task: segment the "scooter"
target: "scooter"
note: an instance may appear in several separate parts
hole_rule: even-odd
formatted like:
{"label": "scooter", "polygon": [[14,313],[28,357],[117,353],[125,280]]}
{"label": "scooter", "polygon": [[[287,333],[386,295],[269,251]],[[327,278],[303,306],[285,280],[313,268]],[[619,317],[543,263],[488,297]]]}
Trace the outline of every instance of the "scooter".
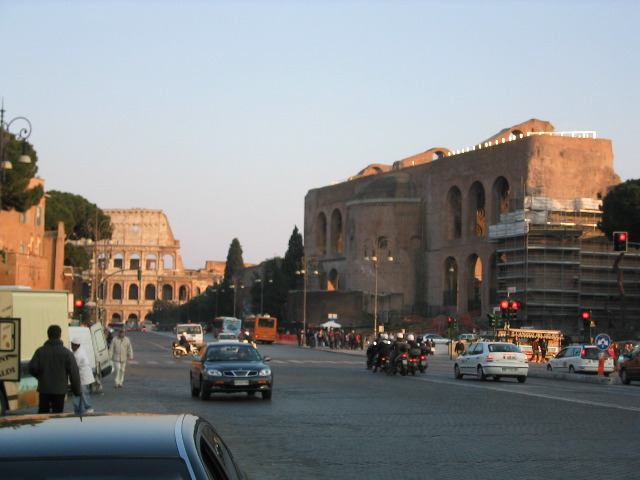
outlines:
{"label": "scooter", "polygon": [[414,375],[417,370],[421,373],[425,373],[428,367],[427,361],[427,357],[428,353],[423,349],[418,347],[410,348],[408,357],[409,363],[408,362],[409,372]]}
{"label": "scooter", "polygon": [[173,342],[172,348],[174,357],[177,358],[188,355],[197,355],[197,349],[193,343],[189,343],[189,347],[188,351],[185,346],[181,345],[177,342]]}

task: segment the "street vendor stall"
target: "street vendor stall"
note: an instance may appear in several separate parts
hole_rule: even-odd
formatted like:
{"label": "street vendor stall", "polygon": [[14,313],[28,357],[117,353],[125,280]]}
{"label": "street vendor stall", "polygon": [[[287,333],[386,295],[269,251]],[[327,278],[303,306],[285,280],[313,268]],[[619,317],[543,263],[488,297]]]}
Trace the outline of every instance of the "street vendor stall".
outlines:
{"label": "street vendor stall", "polygon": [[532,355],[532,344],[537,339],[541,339],[545,341],[547,345],[546,355],[545,359],[551,358],[559,352],[561,348],[561,344],[564,337],[561,331],[557,330],[512,329],[496,329],[496,338],[499,340],[514,343],[531,359]]}

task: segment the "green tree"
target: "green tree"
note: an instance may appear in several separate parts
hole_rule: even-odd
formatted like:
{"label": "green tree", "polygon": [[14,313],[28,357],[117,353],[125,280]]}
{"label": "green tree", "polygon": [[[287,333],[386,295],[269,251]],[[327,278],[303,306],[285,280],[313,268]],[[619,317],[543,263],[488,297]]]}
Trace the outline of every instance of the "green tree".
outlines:
{"label": "green tree", "polygon": [[90,265],[90,257],[84,247],[80,246],[67,242],[64,247],[64,265],[70,266],[77,267],[84,271],[89,269]]}
{"label": "green tree", "polygon": [[287,252],[286,251],[282,265],[282,272],[287,281],[288,289],[296,289],[297,279],[296,271],[299,270],[300,263],[305,253],[304,251],[303,238],[298,229],[296,225],[289,240]]}
{"label": "green tree", "polygon": [[[0,161],[10,161],[13,168],[4,170],[0,200],[2,210],[15,210],[23,213],[33,206],[38,204],[44,194],[43,185],[37,185],[29,189],[30,180],[37,174],[37,154],[31,145],[25,141],[16,140],[15,135],[5,132],[0,126],[0,135],[5,136],[2,148],[3,157]],[[21,155],[27,154],[31,159],[31,163],[23,163],[19,161]]]}
{"label": "green tree", "polygon": [[[234,312],[234,292],[235,288],[240,288],[240,285],[236,285],[236,272],[238,268],[244,267],[243,254],[242,248],[238,239],[234,238],[230,244],[227,256],[224,275],[222,284],[219,290],[219,300],[218,304],[219,316],[231,316]],[[235,313],[238,314],[237,308]]]}
{"label": "green tree", "polygon": [[602,211],[602,219],[598,226],[601,231],[611,238],[614,231],[626,231],[629,235],[630,245],[640,242],[640,179],[629,180],[616,186],[607,194],[603,200]]}

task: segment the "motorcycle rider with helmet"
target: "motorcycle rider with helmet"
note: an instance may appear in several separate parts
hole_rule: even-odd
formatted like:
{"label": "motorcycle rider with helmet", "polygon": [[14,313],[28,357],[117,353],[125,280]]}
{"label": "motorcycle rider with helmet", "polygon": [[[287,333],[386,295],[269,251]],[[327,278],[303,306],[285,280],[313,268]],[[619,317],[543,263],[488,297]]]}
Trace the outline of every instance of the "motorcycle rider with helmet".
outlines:
{"label": "motorcycle rider with helmet", "polygon": [[376,351],[373,369],[373,373],[376,373],[382,366],[381,364],[382,358],[389,357],[391,350],[392,345],[388,334],[382,333],[380,337],[377,347],[377,351]]}
{"label": "motorcycle rider with helmet", "polygon": [[395,374],[395,362],[397,357],[402,353],[407,351],[407,343],[404,337],[404,332],[400,332],[396,335],[396,339],[392,346],[392,349],[390,357],[390,364],[388,374],[391,375]]}

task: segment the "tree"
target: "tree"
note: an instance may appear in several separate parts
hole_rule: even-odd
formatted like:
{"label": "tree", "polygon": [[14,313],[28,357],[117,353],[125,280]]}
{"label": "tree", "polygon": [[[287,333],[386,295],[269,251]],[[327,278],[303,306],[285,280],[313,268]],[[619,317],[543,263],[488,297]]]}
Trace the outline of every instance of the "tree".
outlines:
{"label": "tree", "polygon": [[301,260],[304,256],[303,238],[298,229],[297,226],[295,226],[288,243],[288,250],[286,251],[282,265],[282,273],[287,279],[289,289],[295,289],[297,281],[296,271],[299,270],[299,267]]}
{"label": "tree", "polygon": [[226,262],[223,282],[228,285],[232,285],[235,279],[236,272],[238,268],[244,267],[243,254],[242,248],[238,239],[234,238],[231,243],[229,248]]}
{"label": "tree", "polygon": [[[64,223],[67,240],[90,239],[94,241],[111,238],[112,228],[110,217],[94,204],[81,196],[70,193],[52,190],[48,192],[47,206],[45,216],[45,230],[55,230],[60,220]],[[96,225],[99,225],[99,233],[96,239]]]}
{"label": "tree", "polygon": [[[4,131],[0,128],[0,135],[5,135],[8,139],[3,146],[3,152],[4,157],[0,161],[10,161],[13,168],[4,170],[0,200],[2,210],[10,210],[14,209],[20,212],[24,212],[33,206],[38,204],[45,193],[41,185],[39,185],[29,188],[29,184],[31,180],[37,173],[37,155],[34,149],[28,142],[16,140],[15,136]],[[28,155],[31,159],[31,163],[23,163],[19,161],[20,156],[24,154]]]}

